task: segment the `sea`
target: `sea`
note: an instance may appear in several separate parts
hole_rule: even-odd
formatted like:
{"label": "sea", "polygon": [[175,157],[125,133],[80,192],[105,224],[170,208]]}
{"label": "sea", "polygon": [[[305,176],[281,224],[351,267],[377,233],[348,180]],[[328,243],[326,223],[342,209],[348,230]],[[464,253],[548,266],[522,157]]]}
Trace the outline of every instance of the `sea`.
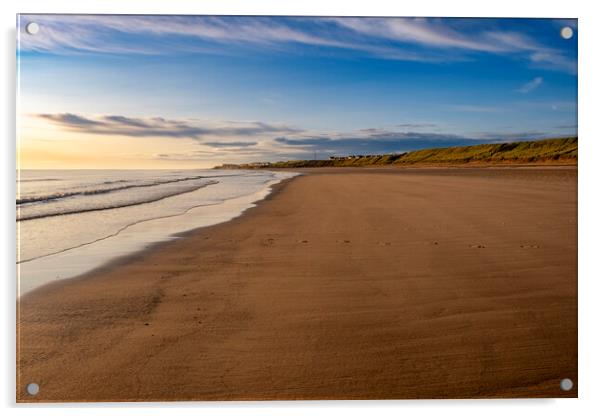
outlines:
{"label": "sea", "polygon": [[289,172],[276,172],[260,170],[227,170],[205,169],[201,170],[20,170],[17,174],[17,262],[18,292],[20,296],[48,283],[81,275],[122,256],[130,255],[155,243],[176,239],[180,233],[232,220],[270,194],[272,185],[297,174]]}

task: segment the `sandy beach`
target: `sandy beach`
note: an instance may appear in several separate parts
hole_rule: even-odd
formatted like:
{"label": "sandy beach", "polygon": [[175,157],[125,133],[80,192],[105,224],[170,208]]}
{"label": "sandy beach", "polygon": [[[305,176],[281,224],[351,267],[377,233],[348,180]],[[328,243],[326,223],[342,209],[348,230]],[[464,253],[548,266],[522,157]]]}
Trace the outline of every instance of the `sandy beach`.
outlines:
{"label": "sandy beach", "polygon": [[[230,222],[194,231],[174,242],[162,244],[78,278],[47,285],[22,297],[18,303],[17,401],[109,401],[462,398],[489,397],[577,397],[577,167],[530,167],[526,168],[341,169],[303,170],[303,175],[278,185],[266,200]],[[570,392],[559,390],[560,379],[568,377],[576,384]],[[41,386],[38,396],[28,396],[24,387],[33,381]]]}

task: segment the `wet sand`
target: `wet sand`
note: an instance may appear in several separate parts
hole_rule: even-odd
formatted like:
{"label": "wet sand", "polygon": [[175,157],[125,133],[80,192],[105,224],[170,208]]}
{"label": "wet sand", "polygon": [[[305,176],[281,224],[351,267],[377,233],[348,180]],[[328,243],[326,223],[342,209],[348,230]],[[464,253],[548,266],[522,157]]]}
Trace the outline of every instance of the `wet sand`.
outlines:
{"label": "wet sand", "polygon": [[[18,304],[18,401],[82,401],[453,398],[506,397],[577,397],[577,172],[575,167],[542,168],[402,169],[316,169],[281,185],[268,199],[233,221],[193,232],[174,242],[160,245],[77,279],[54,283],[24,296]],[[567,376],[576,384],[571,392],[562,392],[558,383]],[[41,385],[38,396],[28,396],[24,387],[32,381]]]}

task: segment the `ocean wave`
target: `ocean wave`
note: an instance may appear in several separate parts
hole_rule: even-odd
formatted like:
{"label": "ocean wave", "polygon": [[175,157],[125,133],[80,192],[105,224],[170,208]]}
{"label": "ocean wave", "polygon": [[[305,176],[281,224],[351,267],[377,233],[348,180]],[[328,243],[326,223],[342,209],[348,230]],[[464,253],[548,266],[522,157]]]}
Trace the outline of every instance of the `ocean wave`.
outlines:
{"label": "ocean wave", "polygon": [[[51,194],[32,196],[19,198],[15,201],[17,205],[48,202],[76,196],[86,196],[103,194],[135,188],[140,188],[157,186],[174,183],[196,180],[204,178],[204,176],[195,176],[193,177],[188,177],[156,181],[149,183],[133,183],[126,185],[117,186],[67,192],[59,192]],[[108,185],[127,182],[126,180],[118,180],[114,181],[106,181],[102,183]]]}
{"label": "ocean wave", "polygon": [[[186,187],[179,187],[172,189],[167,189],[157,194],[145,195],[137,194],[121,201],[114,202],[102,200],[87,205],[75,204],[64,206],[52,206],[42,207],[38,206],[33,212],[22,212],[26,207],[17,207],[17,221],[23,221],[50,217],[62,215],[75,214],[128,207],[156,202],[171,197],[195,191],[202,188],[219,183],[219,181],[207,181],[200,184],[192,184]],[[181,182],[187,179],[182,178],[177,180],[165,181],[161,184]],[[132,188],[134,186],[129,186],[118,189],[120,190]],[[139,185],[135,187],[154,186],[153,185]],[[90,195],[97,195],[102,194],[102,192],[97,192]],[[116,191],[115,188],[108,192]]]}
{"label": "ocean wave", "polygon": [[17,182],[21,183],[32,182],[49,182],[60,181],[63,179],[53,178],[33,178],[31,179],[17,179]]}

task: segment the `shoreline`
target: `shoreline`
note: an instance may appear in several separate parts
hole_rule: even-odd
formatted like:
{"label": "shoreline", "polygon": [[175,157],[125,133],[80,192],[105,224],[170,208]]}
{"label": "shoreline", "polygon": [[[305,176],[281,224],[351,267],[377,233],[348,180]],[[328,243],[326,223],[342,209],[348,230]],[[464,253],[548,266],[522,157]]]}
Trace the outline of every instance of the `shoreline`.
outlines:
{"label": "shoreline", "polygon": [[[88,241],[28,260],[17,262],[18,288],[18,296],[22,296],[47,284],[78,277],[102,268],[116,260],[143,252],[149,247],[155,244],[173,241],[190,231],[226,222],[239,216],[269,195],[273,185],[291,176],[283,172],[273,173],[274,177],[257,189],[215,202],[211,201],[182,208],[180,212],[140,219],[133,218],[132,222],[118,228],[103,230],[93,241]],[[36,235],[31,228],[21,236]],[[79,215],[88,216],[95,214],[87,212]],[[75,221],[82,221],[81,217],[75,217]]]}
{"label": "shoreline", "polygon": [[98,274],[106,273],[135,261],[141,260],[149,256],[166,248],[175,242],[189,237],[208,229],[232,222],[245,216],[252,210],[272,198],[274,194],[284,187],[287,183],[303,175],[299,175],[294,177],[284,179],[268,187],[269,193],[263,198],[253,203],[254,205],[246,209],[236,216],[226,221],[206,226],[201,226],[185,231],[172,234],[170,239],[154,242],[141,249],[131,253],[122,255],[108,261],[93,269],[78,275],[56,281],[46,283],[27,292],[21,296],[17,293],[17,304],[20,300],[24,300],[31,295],[35,296],[39,292],[43,293],[46,290],[51,290],[55,287],[60,287],[81,279],[91,278]]}
{"label": "shoreline", "polygon": [[[576,169],[503,170],[410,170],[354,169],[352,173],[328,168],[324,170],[289,169],[309,173],[279,182],[266,198],[230,221],[186,232],[181,238],[155,245],[138,254],[79,277],[45,285],[18,299],[18,402],[59,401],[120,401],[470,398],[515,397],[577,397],[576,332]],[[42,386],[39,396],[29,398],[20,387],[34,380]],[[570,393],[558,390],[559,378],[571,377],[576,386]],[[75,361],[82,363],[76,375],[69,369]]]}

